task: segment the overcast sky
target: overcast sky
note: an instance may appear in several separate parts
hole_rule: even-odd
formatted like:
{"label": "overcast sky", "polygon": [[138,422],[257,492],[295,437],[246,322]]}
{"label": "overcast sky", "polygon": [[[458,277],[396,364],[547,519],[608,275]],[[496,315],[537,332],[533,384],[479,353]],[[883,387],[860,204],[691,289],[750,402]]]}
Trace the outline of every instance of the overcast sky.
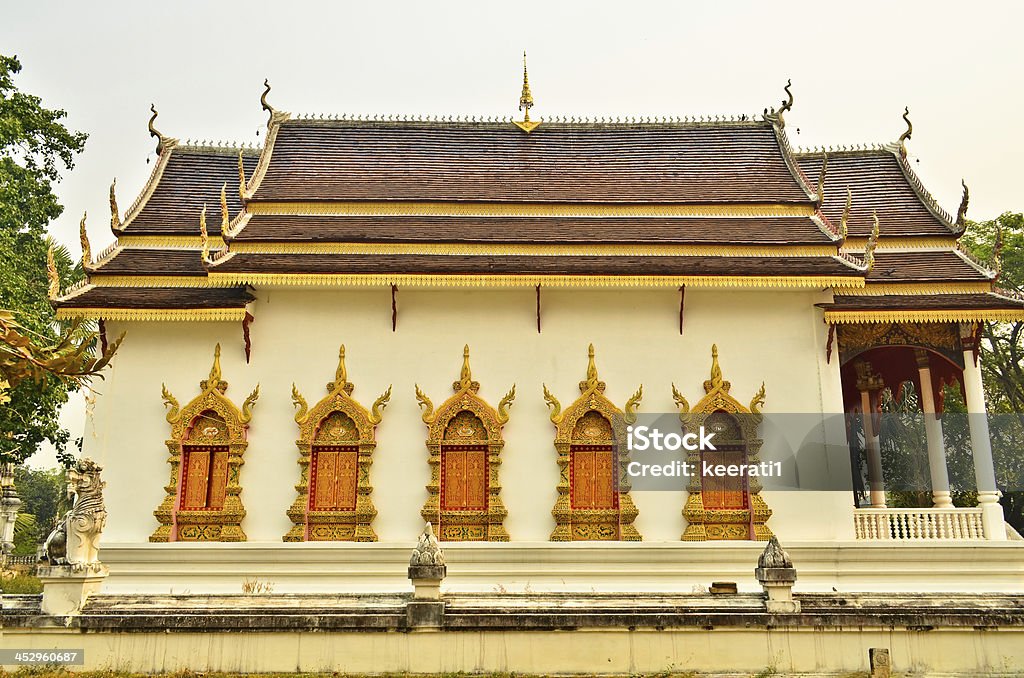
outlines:
{"label": "overcast sky", "polygon": [[85,151],[57,189],[67,212],[52,226],[55,235],[78,253],[77,222],[86,208],[94,253],[111,243],[107,189],[116,175],[122,212],[133,202],[152,168],[154,145],[146,130],[150,102],[161,111],[156,127],[170,137],[256,142],[266,119],[258,102],[265,76],[274,87],[268,99],[276,108],[293,112],[497,115],[517,114],[523,48],[528,50],[534,119],[552,115],[652,115],[751,114],[781,102],[785,80],[792,77],[796,104],[786,119],[791,141],[798,146],[894,141],[905,128],[899,114],[909,105],[915,133],[908,146],[913,167],[943,206],[955,214],[963,176],[971,187],[970,218],[981,219],[1024,209],[1020,191],[1024,136],[1020,131],[1024,86],[1020,32],[1024,19],[1023,2],[683,2],[366,2],[199,2],[51,2],[35,0],[9,4],[0,11],[0,52],[19,55],[25,69],[15,82],[22,90],[41,96],[47,106],[67,109],[69,126],[90,134]]}

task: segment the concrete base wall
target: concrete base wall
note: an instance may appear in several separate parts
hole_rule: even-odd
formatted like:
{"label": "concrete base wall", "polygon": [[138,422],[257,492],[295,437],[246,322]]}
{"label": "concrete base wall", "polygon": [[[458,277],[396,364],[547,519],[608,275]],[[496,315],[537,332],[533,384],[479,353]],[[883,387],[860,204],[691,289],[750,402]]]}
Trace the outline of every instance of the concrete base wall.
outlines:
{"label": "concrete base wall", "polygon": [[883,628],[801,629],[725,629],[617,630],[518,632],[368,632],[172,633],[83,633],[59,629],[6,630],[3,635],[3,646],[31,649],[85,649],[85,669],[115,668],[143,672],[177,671],[270,672],[305,671],[446,673],[450,672],[603,673],[632,674],[664,671],[756,674],[772,668],[780,675],[795,674],[844,676],[868,670],[868,648],[889,648],[895,675],[958,676],[1019,676],[1024,667],[1024,629],[978,631],[964,630],[914,630]]}
{"label": "concrete base wall", "polygon": [[[559,543],[541,542],[500,544],[446,542],[444,549],[449,570],[443,588],[452,592],[690,592],[707,589],[712,581],[735,581],[741,591],[760,592],[753,572],[764,544],[753,542],[665,543]],[[246,579],[271,584],[275,593],[408,592],[407,565],[414,542],[403,544],[310,543],[292,544],[114,544],[102,548],[102,559],[111,568],[103,593],[197,594],[208,593],[239,594]],[[1024,542],[931,543],[902,542],[892,545],[881,542],[798,542],[785,544],[799,571],[797,592],[1024,592]]]}

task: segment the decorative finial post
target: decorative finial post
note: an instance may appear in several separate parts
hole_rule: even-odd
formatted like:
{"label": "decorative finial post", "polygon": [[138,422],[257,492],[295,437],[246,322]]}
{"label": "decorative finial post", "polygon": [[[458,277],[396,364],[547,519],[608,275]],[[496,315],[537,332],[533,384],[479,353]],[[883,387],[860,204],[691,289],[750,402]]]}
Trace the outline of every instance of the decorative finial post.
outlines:
{"label": "decorative finial post", "polygon": [[111,229],[114,234],[117,235],[121,228],[121,222],[116,197],[116,178],[114,178],[110,187],[109,196],[109,200],[111,215]]}
{"label": "decorative finial post", "polygon": [[58,271],[55,263],[54,250],[52,243],[47,250],[47,266],[48,288],[48,298],[52,301],[57,299],[60,295],[60,280]]}
{"label": "decorative finial post", "polygon": [[793,600],[792,589],[797,577],[797,572],[789,555],[782,548],[778,541],[777,537],[773,535],[769,540],[763,552],[759,557],[755,575],[762,586],[766,595],[766,611],[771,614],[794,614],[800,612],[800,602]]}
{"label": "decorative finial post", "polygon": [[432,525],[428,521],[411,555],[408,570],[408,576],[414,587],[413,600],[407,604],[406,612],[408,626],[425,627],[437,627],[442,625],[444,616],[445,604],[441,599],[440,584],[446,576],[447,571],[444,554],[433,532]]}
{"label": "decorative finial post", "polygon": [[519,110],[524,112],[524,119],[521,121],[515,121],[514,124],[528,134],[534,130],[541,122],[531,122],[529,115],[529,109],[533,107],[534,102],[529,85],[525,49],[523,55],[523,82],[519,106]]}
{"label": "decorative finial post", "polygon": [[83,216],[80,222],[80,242],[82,250],[82,262],[83,270],[87,270],[91,268],[92,262],[91,246],[88,237],[86,226],[87,212],[83,212]]}
{"label": "decorative finial post", "polygon": [[902,116],[907,126],[905,133],[901,134],[898,140],[901,155],[905,158],[907,154],[905,142],[911,138],[913,130],[913,126],[909,118],[909,107],[905,107],[904,115]]}

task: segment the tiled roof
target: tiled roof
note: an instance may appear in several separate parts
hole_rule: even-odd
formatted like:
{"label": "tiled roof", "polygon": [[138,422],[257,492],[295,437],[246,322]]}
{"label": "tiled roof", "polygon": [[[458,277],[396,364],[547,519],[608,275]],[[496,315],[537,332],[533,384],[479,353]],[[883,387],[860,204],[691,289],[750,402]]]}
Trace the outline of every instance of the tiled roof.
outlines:
{"label": "tiled roof", "polygon": [[542,125],[529,136],[510,125],[474,124],[425,125],[412,122],[385,124],[364,122],[295,120],[282,123],[276,134],[266,172],[253,191],[255,201],[366,200],[663,203],[809,203],[811,198],[788,165],[773,126],[764,122],[647,126],[610,125],[604,126]]}
{"label": "tiled roof", "polygon": [[[208,232],[212,235],[220,234],[220,196],[222,185],[227,184],[226,196],[230,215],[234,217],[242,208],[239,196],[238,149],[177,146],[164,152],[170,154],[152,194],[143,203],[139,212],[128,218],[122,228],[122,232],[134,235],[199,235],[199,215],[205,203],[208,209],[207,218]],[[245,149],[242,154],[246,177],[251,176],[258,159],[257,151]]]}
{"label": "tiled roof", "polygon": [[205,276],[206,272],[200,251],[192,249],[125,248],[118,251],[111,257],[95,268],[94,273],[104,275],[122,275]]}
{"label": "tiled roof", "polygon": [[699,243],[820,245],[834,242],[809,216],[745,217],[490,217],[275,215],[255,214],[231,240],[239,242],[265,241],[274,242],[376,242],[587,243],[636,243],[669,244]]}
{"label": "tiled roof", "polygon": [[220,288],[145,287],[92,287],[83,292],[56,303],[58,308],[115,308],[138,309],[194,309],[217,308],[241,308],[254,299],[243,287]]}
{"label": "tiled roof", "polygon": [[895,252],[876,249],[874,265],[867,278],[867,283],[947,281],[964,282],[968,281],[987,282],[991,280],[990,276],[982,272],[962,255],[951,249],[942,251],[915,251]]}
{"label": "tiled roof", "polygon": [[512,275],[697,276],[857,276],[861,271],[837,257],[723,257],[701,256],[621,256],[429,255],[382,255],[237,253],[214,264],[209,273],[377,274]]}
{"label": "tiled roof", "polygon": [[820,305],[830,311],[864,311],[877,310],[881,311],[898,309],[917,310],[1024,310],[1024,300],[1006,296],[996,293],[980,293],[976,294],[898,295],[846,295],[836,296],[833,303]]}
{"label": "tiled roof", "polygon": [[[949,236],[954,233],[946,215],[936,214],[937,210],[929,206],[930,197],[915,185],[916,180],[895,153],[887,150],[869,150],[861,152],[842,152],[829,154],[824,188],[825,198],[822,211],[835,225],[840,224],[846,203],[848,187],[852,195],[852,205],[848,223],[849,235],[855,237],[869,237],[873,226],[872,213],[877,213],[882,238],[897,236]],[[799,155],[799,163],[811,181],[818,182],[823,154]]]}

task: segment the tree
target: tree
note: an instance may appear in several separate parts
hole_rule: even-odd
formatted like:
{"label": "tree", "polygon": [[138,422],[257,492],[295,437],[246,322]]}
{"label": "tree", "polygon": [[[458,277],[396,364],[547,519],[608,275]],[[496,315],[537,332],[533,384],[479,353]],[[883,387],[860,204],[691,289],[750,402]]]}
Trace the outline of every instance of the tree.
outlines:
{"label": "tree", "polygon": [[15,485],[18,489],[19,497],[23,502],[18,518],[20,525],[16,523],[15,540],[15,554],[26,555],[35,553],[37,547],[46,537],[67,508],[66,481],[64,471],[57,469],[35,470],[25,467],[17,467],[15,471]]}
{"label": "tree", "polygon": [[[1019,452],[1024,446],[1024,322],[988,323],[983,331],[981,363],[992,432],[994,458],[997,474],[997,482],[1003,493],[1002,503],[1008,521],[1019,531],[1024,531],[1024,467]],[[992,220],[970,224],[961,241],[977,258],[992,261],[999,272],[998,286],[1014,294],[1024,294],[1024,214],[1007,212]]]}
{"label": "tree", "polygon": [[[0,359],[10,361],[12,352],[33,364],[26,379],[24,375],[24,362],[5,362],[0,381],[7,382],[0,411],[0,462],[21,462],[33,454],[44,440],[50,440],[65,463],[71,458],[65,451],[69,433],[59,428],[58,411],[79,383],[47,368],[45,362],[59,357],[56,353],[85,344],[86,354],[96,340],[79,325],[63,327],[57,324],[48,296],[47,259],[52,244],[45,229],[63,210],[53,191],[53,184],[60,180],[60,169],[72,169],[75,155],[83,150],[86,134],[67,130],[62,122],[66,112],[45,108],[38,97],[17,90],[13,78],[22,68],[17,58],[0,55],[0,307],[12,313],[3,317],[0,342],[6,354]],[[83,274],[63,248],[55,247],[53,257],[62,287],[79,280]]]}

